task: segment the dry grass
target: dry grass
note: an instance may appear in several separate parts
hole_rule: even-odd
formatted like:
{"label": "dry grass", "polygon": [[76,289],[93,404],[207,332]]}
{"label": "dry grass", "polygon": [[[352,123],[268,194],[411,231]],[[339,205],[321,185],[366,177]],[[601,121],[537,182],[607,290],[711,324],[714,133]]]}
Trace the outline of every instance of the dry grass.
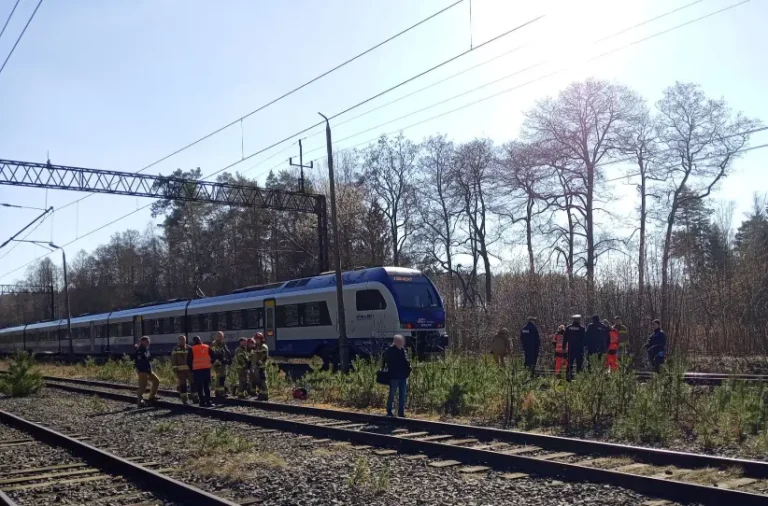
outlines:
{"label": "dry grass", "polygon": [[734,479],[741,478],[743,475],[743,469],[739,467],[731,467],[726,469],[714,468],[710,468],[698,469],[685,476],[685,481],[705,485],[713,485]]}
{"label": "dry grass", "polygon": [[236,454],[213,456],[190,459],[185,468],[186,470],[198,475],[208,477],[214,476],[229,483],[243,483],[255,478],[254,470],[263,468],[276,469],[284,468],[287,464],[284,458],[274,453],[251,451]]}

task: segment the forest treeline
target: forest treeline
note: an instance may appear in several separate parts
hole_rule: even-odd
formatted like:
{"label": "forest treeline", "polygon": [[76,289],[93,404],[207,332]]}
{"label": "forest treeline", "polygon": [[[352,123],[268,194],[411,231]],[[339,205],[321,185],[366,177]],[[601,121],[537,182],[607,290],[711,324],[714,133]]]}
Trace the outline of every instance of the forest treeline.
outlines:
{"label": "forest treeline", "polygon": [[[718,185],[734,168],[752,135],[763,130],[761,123],[731,110],[724,99],[709,98],[698,84],[674,83],[652,105],[627,86],[611,82],[589,80],[572,83],[556,96],[543,98],[527,111],[518,138],[502,144],[483,138],[457,143],[442,134],[418,141],[401,135],[384,137],[362,149],[339,150],[334,154],[339,214],[339,248],[343,267],[390,265],[409,266],[424,270],[438,285],[449,312],[449,329],[456,350],[486,350],[488,338],[499,326],[520,327],[528,314],[536,314],[547,333],[574,313],[622,316],[630,328],[634,346],[640,346],[652,318],[662,318],[674,349],[707,353],[768,353],[768,217],[765,202],[745,188],[744,197],[754,199],[753,211],[739,225],[734,224],[733,208],[711,198]],[[73,314],[103,311],[171,298],[223,294],[240,287],[307,276],[317,272],[317,237],[315,216],[185,202],[157,201],[151,209],[161,225],[121,232],[93,251],[70,254],[69,287]],[[0,303],[1,324],[49,318],[49,302],[38,296],[5,296]],[[29,268],[24,282],[54,286],[61,300],[61,270],[47,258]],[[266,187],[297,190],[296,173],[282,171],[268,174]],[[322,170],[305,182],[307,191],[329,193]],[[222,174],[219,181],[255,184],[238,174]],[[201,170],[178,170],[174,175],[199,179]]]}

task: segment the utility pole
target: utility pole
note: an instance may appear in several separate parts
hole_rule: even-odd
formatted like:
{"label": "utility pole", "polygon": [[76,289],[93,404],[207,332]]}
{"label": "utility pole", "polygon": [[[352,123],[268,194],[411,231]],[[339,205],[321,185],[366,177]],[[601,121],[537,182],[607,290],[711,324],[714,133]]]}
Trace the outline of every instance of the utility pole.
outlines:
{"label": "utility pole", "polygon": [[15,242],[21,242],[35,244],[45,247],[52,251],[59,249],[62,253],[63,270],[65,297],[65,307],[67,323],[67,336],[70,356],[74,355],[71,324],[70,297],[69,299],[67,264],[65,250],[51,242],[30,240],[26,240],[10,239]]}
{"label": "utility pole", "polygon": [[347,373],[349,370],[349,353],[346,329],[346,316],[344,307],[341,264],[340,253],[340,245],[337,220],[337,208],[335,194],[335,178],[334,173],[331,129],[328,118],[321,113],[319,113],[324,119],[326,123],[326,135],[327,151],[330,185],[331,215],[331,219],[334,238],[334,258],[335,268],[339,335],[338,341],[339,355],[342,372]]}
{"label": "utility pole", "polygon": [[289,158],[289,165],[295,167],[300,167],[299,191],[303,193],[305,190],[304,181],[305,183],[304,170],[305,168],[312,169],[313,167],[313,163],[311,160],[309,165],[305,166],[303,163],[303,152],[302,141],[300,138],[298,142],[300,154],[299,155],[299,164],[294,164],[292,161],[292,157]]}
{"label": "utility pole", "polygon": [[63,263],[63,271],[65,294],[65,307],[67,319],[67,330],[69,345],[69,353],[70,357],[74,356],[73,341],[72,337],[71,320],[70,301],[68,287],[67,265],[66,256],[64,249],[53,244],[54,243],[49,243],[50,246],[61,250]]}

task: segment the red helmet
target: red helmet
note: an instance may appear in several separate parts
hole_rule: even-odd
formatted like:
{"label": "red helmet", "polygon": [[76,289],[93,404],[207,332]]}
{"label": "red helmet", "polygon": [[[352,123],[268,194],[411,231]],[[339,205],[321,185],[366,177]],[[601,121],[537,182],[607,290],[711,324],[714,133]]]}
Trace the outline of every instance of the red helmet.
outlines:
{"label": "red helmet", "polygon": [[253,337],[253,339],[258,340],[264,341],[265,339],[264,335],[260,332],[256,332]]}

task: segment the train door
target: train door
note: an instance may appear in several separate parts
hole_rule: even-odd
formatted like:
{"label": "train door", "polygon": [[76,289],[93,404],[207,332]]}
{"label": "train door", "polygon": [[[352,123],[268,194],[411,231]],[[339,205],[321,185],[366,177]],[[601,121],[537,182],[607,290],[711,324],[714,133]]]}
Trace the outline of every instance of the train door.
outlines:
{"label": "train door", "polygon": [[271,353],[274,353],[276,349],[276,303],[275,299],[266,299],[264,302],[264,333],[267,345]]}
{"label": "train door", "polygon": [[142,316],[133,316],[133,330],[134,344],[138,344],[139,340],[142,335]]}
{"label": "train door", "polygon": [[351,320],[349,335],[361,339],[369,339],[373,337],[374,330],[375,308],[370,302],[370,291],[365,286],[360,289],[350,291],[353,296],[349,302],[348,316],[349,315],[348,321]]}

